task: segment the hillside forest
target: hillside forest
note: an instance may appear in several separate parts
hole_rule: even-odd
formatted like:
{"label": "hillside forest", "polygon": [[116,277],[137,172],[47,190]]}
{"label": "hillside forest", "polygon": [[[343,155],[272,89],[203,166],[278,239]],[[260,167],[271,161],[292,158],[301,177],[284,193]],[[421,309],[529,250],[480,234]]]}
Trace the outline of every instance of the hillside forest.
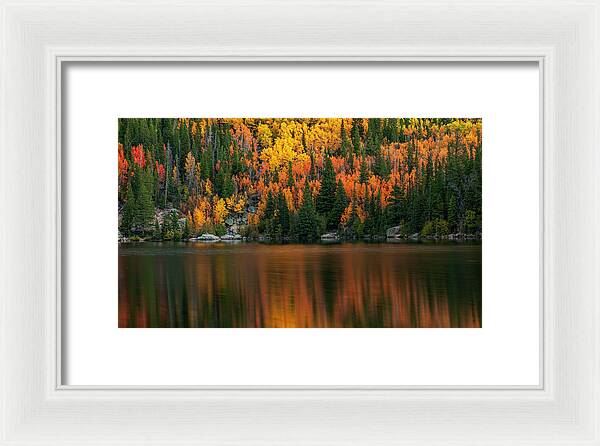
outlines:
{"label": "hillside forest", "polygon": [[120,239],[181,240],[208,234],[274,242],[316,242],[326,233],[343,240],[379,239],[387,236],[437,239],[481,236],[482,195],[482,124],[480,119],[368,118],[304,118],[298,119],[124,118],[118,120],[118,203]]}

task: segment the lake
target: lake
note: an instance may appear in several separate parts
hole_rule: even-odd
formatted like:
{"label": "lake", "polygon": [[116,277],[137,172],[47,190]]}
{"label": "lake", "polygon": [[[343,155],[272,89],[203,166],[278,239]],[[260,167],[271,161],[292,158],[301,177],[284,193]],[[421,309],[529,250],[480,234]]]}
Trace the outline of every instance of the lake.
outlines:
{"label": "lake", "polygon": [[481,243],[355,243],[302,245],[298,244],[274,245],[256,243],[146,242],[120,244],[118,272],[119,290],[119,327],[268,328],[338,327],[359,328],[481,327],[482,296]]}

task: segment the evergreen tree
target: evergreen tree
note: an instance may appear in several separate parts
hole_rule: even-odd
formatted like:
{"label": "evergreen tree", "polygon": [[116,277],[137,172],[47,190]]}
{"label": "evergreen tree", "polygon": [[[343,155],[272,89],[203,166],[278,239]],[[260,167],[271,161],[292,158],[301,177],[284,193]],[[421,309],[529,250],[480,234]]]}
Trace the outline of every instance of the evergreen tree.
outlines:
{"label": "evergreen tree", "polygon": [[318,222],[316,213],[314,207],[309,185],[306,181],[303,196],[303,201],[298,213],[297,233],[299,241],[304,243],[316,241],[318,238]]}
{"label": "evergreen tree", "polygon": [[353,153],[357,154],[361,154],[362,153],[361,148],[361,141],[359,125],[359,120],[357,119],[353,119],[352,129],[351,134],[352,143],[353,147]]}
{"label": "evergreen tree", "polygon": [[125,200],[123,210],[120,227],[120,231],[125,235],[130,235],[133,223],[134,217],[135,199],[132,187],[131,181],[129,181],[127,185],[127,191],[125,196]]}
{"label": "evergreen tree", "polygon": [[381,140],[381,119],[376,118],[372,118],[368,120],[368,125],[367,140],[365,146],[365,151],[367,155],[374,155],[380,150]]}
{"label": "evergreen tree", "polygon": [[281,229],[281,234],[284,238],[289,234],[290,228],[290,214],[288,206],[284,194],[280,191],[278,195],[277,204],[277,212],[279,221],[279,225]]}
{"label": "evergreen tree", "polygon": [[340,154],[342,157],[346,157],[349,151],[351,151],[350,144],[350,142],[347,135],[344,124],[344,122],[342,119],[341,126],[341,135],[340,140],[341,138],[340,149]]}
{"label": "evergreen tree", "polygon": [[212,179],[211,156],[211,151],[206,149],[201,152],[200,158],[200,170],[201,178],[204,180],[208,179]]}
{"label": "evergreen tree", "polygon": [[232,176],[231,171],[224,162],[220,167],[216,177],[215,184],[215,191],[219,196],[223,198],[227,198],[231,196],[234,192],[235,185],[234,185]]}
{"label": "evergreen tree", "polygon": [[367,163],[365,158],[364,156],[361,160],[360,169],[359,182],[363,184],[367,184],[369,177],[369,171]]}
{"label": "evergreen tree", "polygon": [[363,230],[364,236],[369,237],[373,236],[375,231],[374,226],[373,203],[372,196],[368,196],[366,202],[365,210],[366,212],[365,218],[363,226]]}
{"label": "evergreen tree", "polygon": [[373,173],[383,179],[387,179],[390,174],[391,168],[388,161],[384,157],[380,149],[377,149],[375,160],[373,168]]}
{"label": "evergreen tree", "polygon": [[316,199],[316,208],[318,213],[322,215],[326,215],[331,211],[335,201],[336,187],[336,176],[331,159],[326,156],[324,163],[324,169],[318,196]]}
{"label": "evergreen tree", "polygon": [[272,191],[269,191],[267,196],[266,205],[264,213],[264,218],[266,219],[270,219],[274,216],[276,208],[276,204],[273,196],[271,192]]}
{"label": "evergreen tree", "polygon": [[367,215],[365,219],[364,228],[364,235],[372,238],[377,236],[382,235],[383,229],[383,214],[382,216],[381,197],[373,194],[367,199]]}
{"label": "evergreen tree", "polygon": [[153,220],[154,216],[154,207],[152,191],[151,178],[150,174],[141,168],[137,168],[133,177],[133,192],[134,198],[132,216],[132,226],[133,231],[142,234],[147,232],[147,228]]}
{"label": "evergreen tree", "polygon": [[404,191],[397,183],[393,188],[392,193],[388,207],[387,208],[387,224],[391,226],[395,226],[399,225],[402,221],[406,219],[405,206],[405,200]]}
{"label": "evergreen tree", "polygon": [[169,216],[170,220],[170,225],[172,229],[173,233],[173,239],[176,240],[180,240],[182,235],[181,227],[180,226],[177,212],[173,211],[172,211]]}
{"label": "evergreen tree", "polygon": [[336,196],[334,204],[332,209],[329,215],[327,225],[328,229],[337,229],[340,223],[341,217],[345,210],[348,205],[348,199],[344,188],[341,180],[339,180],[337,186]]}
{"label": "evergreen tree", "polygon": [[182,235],[182,239],[184,240],[188,240],[191,236],[191,230],[188,221],[187,217],[184,224],[184,226]]}
{"label": "evergreen tree", "polygon": [[448,206],[448,222],[449,228],[451,232],[458,230],[458,225],[457,204],[455,194],[451,194]]}
{"label": "evergreen tree", "polygon": [[354,155],[352,147],[350,147],[348,152],[347,163],[347,168],[346,166],[347,172],[351,173],[354,172]]}

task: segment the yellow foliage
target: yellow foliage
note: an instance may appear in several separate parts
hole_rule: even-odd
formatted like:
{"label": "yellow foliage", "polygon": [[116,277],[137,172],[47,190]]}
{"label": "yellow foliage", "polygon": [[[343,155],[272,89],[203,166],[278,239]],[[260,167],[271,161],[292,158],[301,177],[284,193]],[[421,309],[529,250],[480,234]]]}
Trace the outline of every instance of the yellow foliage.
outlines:
{"label": "yellow foliage", "polygon": [[225,200],[216,196],[214,197],[213,216],[214,223],[219,224],[223,223],[228,214],[228,209],[227,211]]}
{"label": "yellow foliage", "polygon": [[[304,161],[309,159],[308,155],[304,152],[304,148],[302,144],[302,126],[295,121],[281,122],[278,136],[273,145],[262,149],[260,156],[263,161],[268,163],[271,170],[278,170],[289,165],[290,162],[300,161]],[[260,138],[260,126],[259,127],[259,140]]]}
{"label": "yellow foliage", "polygon": [[246,202],[245,198],[241,195],[238,196],[234,195],[225,199],[226,207],[229,212],[238,214],[243,213]]}
{"label": "yellow foliage", "polygon": [[260,124],[257,129],[257,136],[262,148],[268,148],[272,146],[272,140],[273,136],[271,130],[268,125],[264,124]]}
{"label": "yellow foliage", "polygon": [[196,232],[200,230],[208,221],[208,217],[210,210],[210,204],[207,200],[202,198],[198,200],[198,203],[193,212],[193,227]]}
{"label": "yellow foliage", "polygon": [[208,179],[207,179],[204,186],[205,188],[205,193],[207,196],[211,196],[212,194],[212,184],[210,180]]}

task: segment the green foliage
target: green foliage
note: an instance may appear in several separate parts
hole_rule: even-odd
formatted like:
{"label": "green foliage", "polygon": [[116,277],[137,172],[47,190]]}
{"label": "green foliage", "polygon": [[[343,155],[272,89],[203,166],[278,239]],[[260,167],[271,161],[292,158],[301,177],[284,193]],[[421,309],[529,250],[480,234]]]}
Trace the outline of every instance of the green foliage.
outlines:
{"label": "green foliage", "polygon": [[367,163],[365,157],[362,157],[360,165],[360,169],[359,180],[360,183],[365,184],[368,182],[369,176],[369,171]]}
{"label": "green foliage", "polygon": [[337,229],[340,224],[340,220],[343,213],[348,205],[348,199],[344,188],[340,179],[337,185],[336,195],[334,203],[332,209],[328,215],[327,224],[327,229]]}
{"label": "green foliage", "polygon": [[285,237],[289,235],[290,227],[290,214],[288,206],[284,195],[280,192],[278,195],[277,203],[278,225],[281,230],[281,236]]}
{"label": "green foliage", "polygon": [[348,152],[352,150],[346,131],[343,120],[342,121],[341,126],[340,147],[340,156],[345,157],[347,156]]}
{"label": "green foliage", "polygon": [[318,231],[318,219],[315,211],[311,194],[308,182],[306,182],[303,195],[303,202],[298,212],[298,219],[296,231],[297,231],[298,240],[305,243],[309,242],[313,242],[317,240],[319,236]]}
{"label": "green foliage", "polygon": [[448,208],[448,222],[450,231],[454,231],[458,229],[457,201],[454,194],[452,194],[449,201]]}
{"label": "green foliage", "polygon": [[467,210],[465,216],[465,221],[464,225],[465,233],[470,234],[475,234],[476,232],[480,232],[481,222],[478,220],[477,215],[473,210]]}
{"label": "green foliage", "polygon": [[318,213],[322,215],[327,215],[331,210],[335,201],[336,191],[336,177],[331,158],[326,157],[324,163],[324,169],[319,193],[316,198],[316,208]]}
{"label": "green foliage", "polygon": [[131,182],[128,182],[124,205],[122,215],[120,227],[120,231],[125,235],[130,235],[132,227],[134,216],[135,198]]}
{"label": "green foliage", "polygon": [[427,220],[419,234],[423,237],[443,237],[449,235],[449,229],[447,221],[443,219]]}
{"label": "green foliage", "polygon": [[213,233],[219,237],[225,235],[227,232],[225,225],[221,224],[218,224],[214,225]]}
{"label": "green foliage", "polygon": [[154,226],[154,230],[152,235],[153,239],[158,240],[162,239],[161,238],[161,231],[158,219],[155,219]]}
{"label": "green foliage", "polygon": [[294,175],[293,176],[292,163],[290,162],[289,161],[287,175],[288,177],[287,182],[287,186],[291,189],[293,189],[295,186]]}
{"label": "green foliage", "polygon": [[187,219],[186,219],[183,230],[182,235],[182,239],[185,240],[189,239],[191,236],[191,229],[189,226]]}
{"label": "green foliage", "polygon": [[381,178],[386,179],[389,177],[391,170],[390,162],[386,160],[380,150],[378,150],[375,157],[375,162],[373,168],[373,173]]}
{"label": "green foliage", "polygon": [[368,200],[367,213],[364,223],[363,230],[363,236],[366,237],[373,238],[385,235],[385,227],[380,197],[371,195]]}

